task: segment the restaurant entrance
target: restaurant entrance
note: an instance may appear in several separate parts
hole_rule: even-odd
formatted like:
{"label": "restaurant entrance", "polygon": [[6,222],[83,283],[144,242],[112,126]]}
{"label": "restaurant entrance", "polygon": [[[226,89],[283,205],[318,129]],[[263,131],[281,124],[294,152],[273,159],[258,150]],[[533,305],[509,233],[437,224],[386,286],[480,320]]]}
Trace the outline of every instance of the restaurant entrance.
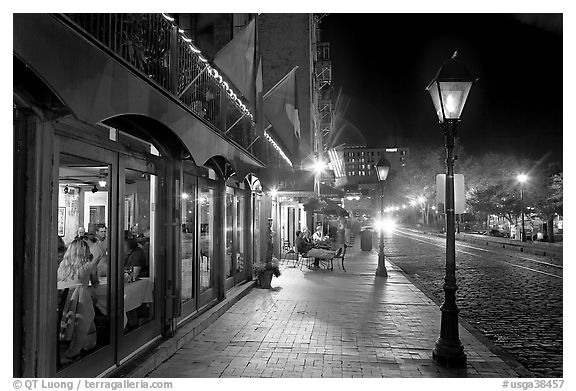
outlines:
{"label": "restaurant entrance", "polygon": [[226,291],[235,285],[246,281],[248,277],[247,273],[248,269],[247,248],[246,240],[251,236],[250,221],[247,217],[247,203],[246,199],[250,200],[250,193],[243,189],[228,187],[227,185],[225,199],[225,229],[226,251],[224,266],[226,279]]}
{"label": "restaurant entrance", "polygon": [[164,208],[158,207],[158,200],[162,199],[160,182],[163,176],[163,162],[152,145],[116,131],[116,141],[126,139],[132,144],[131,153],[124,152],[120,142],[117,150],[100,147],[62,135],[55,138],[54,184],[55,196],[53,215],[57,224],[53,237],[58,243],[57,262],[53,262],[57,285],[55,290],[58,305],[55,341],[55,374],[60,377],[92,377],[120,364],[160,335],[162,307],[160,291],[163,272],[159,255],[164,253],[160,247],[164,241],[158,228]]}

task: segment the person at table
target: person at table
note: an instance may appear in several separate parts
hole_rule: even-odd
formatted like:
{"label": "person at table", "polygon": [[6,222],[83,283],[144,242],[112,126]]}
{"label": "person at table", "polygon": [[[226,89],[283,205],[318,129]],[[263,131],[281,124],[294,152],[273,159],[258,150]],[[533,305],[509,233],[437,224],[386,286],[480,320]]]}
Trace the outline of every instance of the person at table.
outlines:
{"label": "person at table", "polygon": [[295,243],[297,251],[301,254],[306,254],[311,248],[312,250],[313,244],[306,240],[306,239],[301,231],[296,231],[296,238]]}
{"label": "person at table", "polygon": [[320,247],[325,247],[329,237],[323,235],[323,228],[321,224],[318,224],[315,232],[312,237],[313,241],[314,248],[308,251],[308,256],[314,257],[314,268],[318,270],[320,259],[330,259],[337,254],[335,251],[331,251],[327,249]]}
{"label": "person at table", "polygon": [[89,244],[91,253],[92,253],[94,258],[93,263],[97,265],[97,272],[99,277],[103,277],[107,276],[108,272],[108,265],[107,240],[106,236],[107,234],[107,227],[103,224],[98,224],[96,228],[95,236],[89,236],[88,244]]}
{"label": "person at table", "polygon": [[69,288],[68,298],[65,303],[59,332],[61,341],[70,342],[64,354],[66,358],[72,359],[79,355],[82,350],[90,350],[96,346],[96,328],[94,322],[95,312],[94,307],[95,295],[93,290],[99,283],[89,246],[83,239],[76,238],[70,243],[58,268],[57,277],[59,289]]}
{"label": "person at table", "polygon": [[87,235],[86,230],[84,227],[80,226],[77,231],[77,236],[75,237],[83,240],[86,241],[88,240],[88,233]]}
{"label": "person at table", "polygon": [[317,228],[312,237],[314,244],[318,244],[323,242],[327,239],[326,238],[323,234],[323,229],[321,224],[318,224]]}
{"label": "person at table", "polygon": [[142,248],[138,244],[138,240],[133,238],[125,241],[125,259],[124,268],[128,275],[128,282],[132,282],[141,277],[148,277],[149,273],[146,256]]}

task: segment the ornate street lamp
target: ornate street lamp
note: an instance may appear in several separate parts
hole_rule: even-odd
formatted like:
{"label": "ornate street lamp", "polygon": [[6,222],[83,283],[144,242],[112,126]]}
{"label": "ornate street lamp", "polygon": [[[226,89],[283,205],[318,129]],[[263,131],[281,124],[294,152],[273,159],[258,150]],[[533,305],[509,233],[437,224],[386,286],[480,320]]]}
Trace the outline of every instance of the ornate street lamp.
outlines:
{"label": "ornate street lamp", "polygon": [[[380,213],[381,219],[383,219],[384,199],[384,184],[387,178],[391,165],[389,161],[383,156],[379,160],[375,166],[378,179],[381,185],[381,196]],[[379,243],[378,266],[376,272],[376,276],[383,277],[388,277],[387,271],[385,265],[384,244],[383,231],[383,227],[381,226],[379,231]]]}
{"label": "ornate street lamp", "polygon": [[524,207],[524,195],[523,197],[525,182],[526,182],[528,178],[526,174],[518,174],[517,179],[521,185],[520,192],[521,198],[520,198],[521,220],[522,227],[521,234],[521,240],[522,242],[526,242],[525,228]]}
{"label": "ornate street lamp", "polygon": [[444,302],[441,306],[441,332],[433,351],[433,360],[440,365],[450,367],[466,367],[466,356],[459,337],[458,308],[456,303],[455,246],[454,180],[454,163],[455,159],[453,152],[457,127],[460,121],[460,117],[471,87],[475,80],[468,71],[456,58],[457,52],[455,52],[452,58],[445,62],[426,89],[430,93],[439,121],[440,126],[445,136],[445,146],[447,154],[446,162],[447,168],[446,174],[445,195],[446,231],[446,265],[444,283],[443,287],[445,294]]}

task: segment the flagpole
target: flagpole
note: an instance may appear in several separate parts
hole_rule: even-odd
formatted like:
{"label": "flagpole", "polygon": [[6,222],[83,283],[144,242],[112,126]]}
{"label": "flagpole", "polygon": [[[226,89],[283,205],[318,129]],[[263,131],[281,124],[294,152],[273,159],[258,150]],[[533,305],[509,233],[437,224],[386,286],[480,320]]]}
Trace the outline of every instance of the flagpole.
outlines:
{"label": "flagpole", "polygon": [[180,99],[187,91],[195,82],[208,68],[210,66],[207,64],[198,74],[186,87],[178,96]]}
{"label": "flagpole", "polygon": [[242,120],[246,114],[245,112],[238,118],[239,119],[235,121],[224,133],[225,136],[240,120]]}
{"label": "flagpole", "polygon": [[298,66],[296,66],[290,71],[278,82],[267,92],[263,95],[263,99],[265,99],[271,93],[281,85],[290,75],[293,72],[300,67]]}

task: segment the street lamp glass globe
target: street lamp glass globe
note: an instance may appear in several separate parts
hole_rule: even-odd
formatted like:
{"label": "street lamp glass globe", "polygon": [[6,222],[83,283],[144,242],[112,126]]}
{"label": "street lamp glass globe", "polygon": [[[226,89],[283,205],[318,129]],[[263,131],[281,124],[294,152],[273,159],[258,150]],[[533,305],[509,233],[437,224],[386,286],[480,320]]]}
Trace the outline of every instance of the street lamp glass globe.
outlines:
{"label": "street lamp glass globe", "polygon": [[519,174],[517,177],[518,181],[522,183],[525,183],[526,182],[528,178],[526,174]]}
{"label": "street lamp glass globe", "polygon": [[456,58],[456,52],[453,57],[444,63],[444,64],[439,70],[436,76],[430,83],[427,88],[433,102],[440,123],[450,120],[459,120],[474,80],[466,68]]}
{"label": "street lamp glass globe", "polygon": [[383,156],[378,160],[378,161],[375,166],[377,174],[378,180],[380,181],[384,181],[386,180],[390,170],[391,166],[390,162]]}

